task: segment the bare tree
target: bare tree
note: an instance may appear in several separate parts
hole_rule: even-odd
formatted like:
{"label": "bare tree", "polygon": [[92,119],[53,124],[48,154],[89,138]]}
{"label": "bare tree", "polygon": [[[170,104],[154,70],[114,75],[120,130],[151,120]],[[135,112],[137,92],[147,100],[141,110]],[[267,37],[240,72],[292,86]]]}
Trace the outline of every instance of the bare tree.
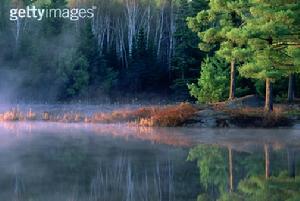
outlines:
{"label": "bare tree", "polygon": [[133,44],[134,38],[137,32],[137,25],[138,9],[139,11],[137,0],[125,0],[125,9],[126,7],[125,15],[127,20],[128,38],[128,50],[129,58],[133,57],[132,56],[132,54]]}
{"label": "bare tree", "polygon": [[157,28],[156,35],[158,36],[157,41],[157,49],[156,54],[157,52],[157,58],[160,58],[161,48],[162,41],[163,37],[164,18],[165,18],[165,2],[162,2],[162,4],[159,12],[159,16],[157,24],[158,30]]}
{"label": "bare tree", "polygon": [[171,79],[171,63],[174,51],[175,43],[174,35],[176,30],[175,18],[174,11],[175,8],[174,3],[172,0],[170,0],[170,23],[169,38],[169,42],[168,59],[168,65],[169,79]]}

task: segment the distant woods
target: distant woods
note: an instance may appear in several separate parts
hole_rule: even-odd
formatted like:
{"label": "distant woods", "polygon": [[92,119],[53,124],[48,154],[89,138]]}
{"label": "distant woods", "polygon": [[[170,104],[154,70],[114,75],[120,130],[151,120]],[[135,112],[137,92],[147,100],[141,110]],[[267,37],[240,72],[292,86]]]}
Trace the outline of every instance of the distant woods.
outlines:
{"label": "distant woods", "polygon": [[[99,100],[104,98],[121,97],[125,95],[132,96],[149,93],[168,96],[174,92],[182,97],[188,98],[187,83],[198,75],[202,56],[200,51],[197,47],[198,37],[187,28],[186,18],[193,15],[206,4],[201,0],[190,2],[179,0],[99,0],[95,1],[71,0],[38,0],[34,1],[16,0],[5,0],[1,5],[0,31],[1,37],[1,68],[10,69],[15,69],[21,82],[17,87],[17,98],[41,100],[71,100],[79,98],[85,100]],[[9,7],[23,7],[29,5],[35,5],[40,7],[61,8],[69,7],[82,8],[96,6],[94,20],[83,19],[73,22],[67,19],[50,18],[39,21],[32,19],[19,19],[15,21],[9,21]]]}
{"label": "distant woods", "polygon": [[[2,95],[8,93],[13,99],[59,101],[82,100],[100,101],[123,97],[133,98],[150,93],[166,97],[175,97],[180,100],[190,99],[189,91],[200,102],[212,102],[235,98],[243,95],[256,93],[266,97],[266,110],[272,110],[273,101],[292,100],[299,95],[299,83],[299,49],[299,1],[262,1],[258,4],[255,0],[234,1],[184,0],[97,0],[93,1],[81,0],[3,0],[0,6],[0,52],[1,72],[0,91]],[[32,5],[44,8],[84,8],[97,6],[93,20],[83,19],[73,22],[68,19],[50,18],[40,21],[22,18],[15,21],[9,21],[9,7],[22,7]]]}

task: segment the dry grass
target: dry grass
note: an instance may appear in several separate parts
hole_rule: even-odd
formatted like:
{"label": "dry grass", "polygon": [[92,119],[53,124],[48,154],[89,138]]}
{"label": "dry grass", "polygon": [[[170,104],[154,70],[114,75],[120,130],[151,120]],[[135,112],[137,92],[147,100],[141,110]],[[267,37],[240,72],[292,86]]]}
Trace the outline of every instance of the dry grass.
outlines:
{"label": "dry grass", "polygon": [[37,118],[37,114],[33,112],[32,113],[32,109],[30,109],[26,116],[27,119],[32,120],[36,120]]}
{"label": "dry grass", "polygon": [[[75,112],[70,111],[70,112],[60,114],[51,112],[36,113],[31,110],[23,113],[16,108],[0,114],[0,121],[34,121],[38,120],[42,121],[59,122],[71,123],[74,122],[97,123],[129,123],[136,126],[155,127],[172,127],[181,126],[195,115],[200,109],[200,108],[188,103],[181,103],[181,104],[165,106],[158,106],[146,107],[129,110],[117,110],[110,113],[95,113],[89,116]],[[263,108],[257,108],[247,107],[236,109],[230,109],[224,106],[224,104],[216,104],[212,106],[214,110],[223,112],[229,116],[226,120],[230,123],[239,127],[268,127],[289,126],[293,121],[289,119],[294,119],[298,115],[300,118],[300,110],[299,106],[283,105],[275,105],[273,113],[265,113]]]}
{"label": "dry grass", "polygon": [[114,111],[111,113],[97,113],[93,115],[89,121],[99,123],[108,123],[125,122],[129,122],[138,120],[144,118],[148,118],[152,116],[157,110],[157,108],[155,107],[148,107],[144,108],[140,108],[135,110],[122,110]]}
{"label": "dry grass", "polygon": [[168,127],[179,126],[183,124],[186,120],[192,116],[199,110],[190,104],[186,103],[182,103],[178,105],[167,106],[163,107],[149,107],[141,108],[134,110],[125,110],[115,111],[111,113],[100,113],[93,115],[90,121],[95,122],[107,123],[126,122],[134,122],[141,126],[161,126]]}
{"label": "dry grass", "polygon": [[179,126],[183,124],[186,120],[195,114],[199,110],[192,105],[188,103],[180,103],[182,104],[160,107],[145,107],[137,109],[131,110],[120,110],[114,111],[110,113],[96,113],[91,116],[86,116],[79,113],[74,112],[70,112],[62,114],[53,114],[48,112],[44,112],[40,114],[35,113],[30,109],[27,113],[23,114],[17,109],[13,109],[7,112],[0,114],[0,121],[31,121],[38,120],[54,122],[64,122],[69,123],[74,122],[97,123],[120,123],[124,122],[133,123],[136,125],[145,126],[161,126],[168,127]]}
{"label": "dry grass", "polygon": [[12,109],[6,112],[0,114],[0,121],[30,121],[41,120],[45,121],[62,122],[80,122],[84,120],[84,117],[81,115],[77,113],[66,113],[62,115],[59,115],[49,114],[49,112],[45,112],[42,114],[40,114],[40,115],[34,112],[30,109],[27,113],[23,113],[19,110],[15,108]]}
{"label": "dry grass", "polygon": [[190,104],[186,103],[181,103],[181,104],[162,108],[158,108],[156,112],[149,117],[140,119],[139,124],[139,125],[144,126],[154,126],[169,127],[173,127],[182,125],[185,121],[193,116],[193,115],[199,110]]}
{"label": "dry grass", "polygon": [[0,120],[3,121],[17,121],[24,120],[25,118],[18,109],[12,109],[12,110],[5,112],[1,114],[0,115]]}

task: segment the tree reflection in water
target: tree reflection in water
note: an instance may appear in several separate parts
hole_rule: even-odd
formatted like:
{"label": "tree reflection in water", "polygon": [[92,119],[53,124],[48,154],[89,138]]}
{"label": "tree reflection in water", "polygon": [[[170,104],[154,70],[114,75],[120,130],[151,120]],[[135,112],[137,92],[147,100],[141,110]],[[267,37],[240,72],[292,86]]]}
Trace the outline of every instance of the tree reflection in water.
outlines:
{"label": "tree reflection in water", "polygon": [[[169,135],[160,139],[167,144],[160,144],[152,143],[157,141],[156,134],[149,136],[151,141],[140,140],[141,136],[137,138],[124,137],[106,134],[100,135],[103,131],[97,130],[95,135],[90,130],[86,131],[74,129],[72,134],[69,129],[53,132],[49,130],[45,132],[40,130],[36,131],[31,126],[30,133],[25,134],[21,129],[19,135],[3,134],[0,137],[3,143],[8,136],[7,144],[0,143],[0,200],[27,201],[125,201],[193,201],[197,198],[198,181],[196,180],[197,170],[191,163],[186,163],[186,157],[188,153],[188,147],[168,145],[171,141],[177,144],[177,140],[173,141]],[[68,131],[71,133],[62,133],[62,131]]]}
{"label": "tree reflection in water", "polygon": [[248,130],[231,129],[224,130],[181,128],[153,128],[135,127],[124,125],[52,124],[35,122],[31,124],[25,123],[8,123],[0,125],[0,200],[27,201],[162,201],[235,201],[298,201],[300,185],[299,178],[299,159],[297,155],[300,145],[299,134],[297,130]]}
{"label": "tree reflection in water", "polygon": [[190,150],[188,158],[189,161],[196,161],[199,170],[201,187],[201,192],[198,197],[198,201],[287,201],[295,201],[300,200],[300,181],[299,170],[297,173],[297,167],[300,167],[300,162],[297,163],[297,147],[282,147],[270,144],[262,144],[258,143],[253,145],[256,149],[246,150],[239,149],[234,151],[231,146],[227,147],[216,145],[210,145],[200,144]]}

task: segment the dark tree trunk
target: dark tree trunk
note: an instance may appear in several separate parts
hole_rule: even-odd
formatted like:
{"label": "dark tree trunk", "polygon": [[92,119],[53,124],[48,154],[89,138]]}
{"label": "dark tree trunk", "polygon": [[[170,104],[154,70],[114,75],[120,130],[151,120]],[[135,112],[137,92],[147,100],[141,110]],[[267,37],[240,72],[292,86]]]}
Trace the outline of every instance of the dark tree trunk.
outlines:
{"label": "dark tree trunk", "polygon": [[296,74],[292,73],[289,75],[289,79],[288,94],[288,102],[292,102],[294,101],[295,93],[295,75]]}
{"label": "dark tree trunk", "polygon": [[293,150],[289,148],[287,150],[288,167],[288,172],[290,177],[295,178],[296,174],[296,165],[295,154],[294,150]]}
{"label": "dark tree trunk", "polygon": [[269,112],[273,111],[273,101],[272,86],[271,80],[272,79],[268,78],[266,80],[266,89],[265,104],[265,111]]}
{"label": "dark tree trunk", "polygon": [[267,180],[270,176],[270,149],[268,144],[266,144],[264,145],[265,159],[265,177]]}
{"label": "dark tree trunk", "polygon": [[235,87],[236,77],[236,73],[235,60],[232,60],[231,63],[231,70],[230,85],[229,100],[233,100],[235,97],[235,91],[236,85]]}

